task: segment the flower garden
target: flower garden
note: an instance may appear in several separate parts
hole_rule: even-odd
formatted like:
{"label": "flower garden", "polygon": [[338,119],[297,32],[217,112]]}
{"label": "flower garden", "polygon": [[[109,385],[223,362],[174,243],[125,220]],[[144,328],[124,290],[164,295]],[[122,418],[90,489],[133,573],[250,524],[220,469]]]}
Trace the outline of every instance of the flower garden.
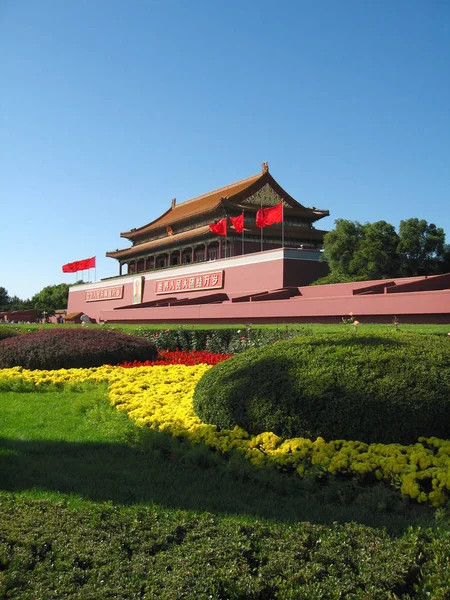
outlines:
{"label": "flower garden", "polygon": [[[393,544],[390,552],[402,554],[406,561],[402,566],[394,558],[395,567],[389,577],[378,574],[379,580],[367,578],[364,584],[359,575],[364,572],[360,556],[357,567],[351,567],[353,582],[346,590],[337,582],[349,579],[342,564],[333,575],[329,568],[307,575],[303,558],[292,559],[283,551],[283,560],[292,566],[274,568],[273,561],[278,549],[272,548],[270,561],[263,550],[251,550],[254,561],[259,552],[259,559],[253,566],[247,561],[240,568],[238,585],[220,574],[216,555],[209,557],[215,566],[204,592],[191,583],[190,575],[197,567],[180,566],[179,558],[173,559],[185,573],[184,579],[172,583],[172,592],[163,586],[158,597],[158,584],[145,588],[142,597],[155,598],[412,598],[450,598],[450,576],[443,576],[441,570],[449,567],[450,531],[448,524],[448,502],[450,494],[450,440],[426,434],[410,444],[366,442],[360,440],[288,437],[268,431],[250,433],[238,424],[229,429],[202,421],[194,409],[194,393],[204,375],[232,358],[232,353],[213,352],[206,348],[199,350],[171,350],[159,348],[158,355],[142,361],[142,346],[138,347],[139,359],[124,360],[115,364],[76,368],[40,369],[15,366],[0,369],[0,395],[18,392],[56,393],[85,385],[106,386],[107,402],[125,416],[141,431],[155,431],[185,443],[205,449],[226,461],[237,457],[260,472],[299,482],[316,481],[321,487],[336,481],[357,483],[365,488],[387,486],[412,506],[435,512],[439,517],[442,528],[424,535],[412,530]],[[6,598],[35,598],[39,585],[32,591],[24,584],[13,584],[9,574],[2,595]],[[13,562],[10,542],[4,541],[2,559],[6,573]],[[372,532],[373,543],[385,551],[391,538],[385,534]],[[290,527],[275,535],[268,524],[264,534],[269,548],[274,542],[272,536],[294,535]],[[245,546],[249,552],[248,540],[253,534],[259,548],[262,539],[259,526],[249,525]],[[82,597],[82,583],[68,588],[67,597]],[[114,596],[102,596],[101,586],[95,587],[95,597],[139,597],[123,591]],[[291,578],[287,587],[279,582],[289,571]],[[56,588],[52,592],[48,587],[45,597],[59,597]],[[266,582],[259,588],[255,583],[257,574]],[[3,498],[3,507],[11,509],[10,498]],[[330,534],[330,544],[335,534],[349,540],[342,532]],[[354,544],[354,556],[359,554],[366,540],[359,549]],[[332,554],[326,551],[326,564]],[[263,569],[270,563],[273,571]],[[361,529],[356,536],[365,537]],[[445,357],[442,364],[450,366]],[[314,532],[316,542],[321,538]],[[36,571],[37,560],[31,570]],[[137,589],[134,582],[130,589]]]}
{"label": "flower garden", "polygon": [[433,438],[420,438],[417,443],[406,446],[398,444],[367,444],[355,441],[294,438],[285,440],[268,431],[252,437],[237,425],[233,430],[219,430],[217,426],[204,424],[195,414],[192,400],[195,386],[209,368],[228,357],[210,353],[165,353],[153,364],[138,366],[132,363],[121,366],[106,366],[88,369],[67,369],[51,371],[28,370],[17,367],[0,371],[0,385],[6,390],[8,382],[31,382],[37,387],[87,382],[108,383],[108,398],[114,407],[124,411],[140,425],[168,432],[175,436],[187,437],[190,441],[204,444],[223,453],[237,451],[257,467],[274,467],[283,471],[295,472],[301,477],[311,475],[318,477],[328,474],[348,474],[354,476],[372,476],[377,480],[384,481],[400,489],[401,493],[420,503],[429,503],[435,507],[444,506],[448,501],[450,493],[450,441]]}

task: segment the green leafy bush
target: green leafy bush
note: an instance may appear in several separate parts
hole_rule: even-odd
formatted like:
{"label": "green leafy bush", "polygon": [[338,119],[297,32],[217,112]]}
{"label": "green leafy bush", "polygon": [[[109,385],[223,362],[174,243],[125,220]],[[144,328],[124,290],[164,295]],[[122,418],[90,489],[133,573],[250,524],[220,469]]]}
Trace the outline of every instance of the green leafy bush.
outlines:
{"label": "green leafy bush", "polygon": [[135,330],[134,335],[151,339],[158,349],[171,351],[182,350],[188,351],[193,350],[199,351],[204,350],[216,353],[233,354],[240,353],[251,348],[259,347],[279,341],[288,339],[305,334],[305,329],[297,326],[292,327],[286,326],[268,330],[255,328],[250,325],[238,328],[204,329],[180,326],[175,329],[156,330],[143,326]]}
{"label": "green leafy bush", "polygon": [[20,366],[30,369],[48,369],[94,367],[106,364],[119,364],[124,362],[153,360],[157,359],[157,349],[149,340],[115,332],[89,328],[87,329],[51,329],[7,339],[0,342],[0,368],[6,368]]}
{"label": "green leafy bush", "polygon": [[402,600],[407,598],[448,600],[450,535],[447,531],[409,530],[397,537],[356,523],[323,525],[306,522],[289,524],[251,521],[247,518],[222,518],[206,512],[161,509],[157,507],[123,507],[109,503],[97,503],[74,510],[61,502],[35,501],[0,494],[0,569],[0,597],[13,599],[89,599],[102,600],[139,598],[165,600],[184,599],[285,600],[338,599]]}
{"label": "green leafy bush", "polygon": [[203,422],[216,424],[221,428],[231,429],[237,425],[254,434],[271,431],[284,437],[298,437],[357,440],[372,443],[376,442],[409,444],[416,442],[419,436],[450,438],[450,344],[448,339],[408,334],[392,334],[362,335],[358,332],[329,336],[304,336],[246,352],[215,366],[204,375],[197,386],[194,396],[194,409]]}
{"label": "green leafy bush", "polygon": [[13,337],[17,337],[17,336],[21,335],[20,332],[13,328],[5,325],[0,325],[0,340],[1,340]]}

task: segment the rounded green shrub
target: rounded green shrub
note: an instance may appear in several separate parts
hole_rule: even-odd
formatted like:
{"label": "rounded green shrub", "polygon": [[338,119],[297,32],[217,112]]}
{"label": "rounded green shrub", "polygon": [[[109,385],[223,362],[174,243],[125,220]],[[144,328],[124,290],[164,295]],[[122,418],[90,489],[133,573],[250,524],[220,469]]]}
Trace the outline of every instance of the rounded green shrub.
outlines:
{"label": "rounded green shrub", "polygon": [[202,420],[224,429],[231,429],[237,425],[254,434],[271,431],[283,437],[299,437],[356,440],[367,442],[396,443],[408,444],[416,442],[419,436],[450,438],[450,339],[410,334],[383,334],[363,335],[360,331],[349,334],[306,336],[245,352],[214,367],[206,373],[197,385],[194,396],[194,409]]}
{"label": "rounded green shrub", "polygon": [[42,369],[47,370],[65,368],[97,367],[106,364],[116,365],[125,362],[155,360],[157,356],[157,350],[154,345],[145,338],[138,338],[134,336],[105,330],[87,328],[85,329],[54,329],[44,330],[0,341],[0,368],[19,366],[30,369]]}
{"label": "rounded green shrub", "polygon": [[21,335],[21,333],[12,327],[10,327],[6,325],[0,325],[0,340],[7,339],[7,338],[16,337],[20,335]]}

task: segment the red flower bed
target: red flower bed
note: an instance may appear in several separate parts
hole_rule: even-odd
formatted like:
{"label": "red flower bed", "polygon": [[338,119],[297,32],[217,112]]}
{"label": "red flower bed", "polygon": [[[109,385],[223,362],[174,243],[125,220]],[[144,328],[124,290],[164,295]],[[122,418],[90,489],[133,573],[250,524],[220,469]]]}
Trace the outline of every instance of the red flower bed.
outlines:
{"label": "red flower bed", "polygon": [[118,366],[121,366],[127,368],[135,367],[174,364],[183,364],[189,366],[191,366],[203,363],[211,365],[215,365],[233,356],[232,354],[223,354],[213,353],[206,351],[170,351],[158,350],[158,360],[152,361],[138,362],[140,361],[125,362]]}

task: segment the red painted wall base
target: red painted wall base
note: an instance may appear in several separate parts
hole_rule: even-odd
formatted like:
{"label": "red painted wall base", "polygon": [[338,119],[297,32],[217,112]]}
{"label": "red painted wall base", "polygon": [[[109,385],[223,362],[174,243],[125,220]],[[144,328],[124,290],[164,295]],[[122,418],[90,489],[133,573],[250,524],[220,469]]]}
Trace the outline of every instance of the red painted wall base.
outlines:
{"label": "red painted wall base", "polygon": [[405,278],[316,286],[308,285],[327,272],[327,263],[319,261],[320,253],[286,248],[225,259],[120,277],[72,287],[69,293],[68,313],[83,312],[96,322],[138,323],[272,323],[339,322],[351,313],[362,322],[390,323],[397,317],[401,323],[450,323],[450,274],[426,277]]}

